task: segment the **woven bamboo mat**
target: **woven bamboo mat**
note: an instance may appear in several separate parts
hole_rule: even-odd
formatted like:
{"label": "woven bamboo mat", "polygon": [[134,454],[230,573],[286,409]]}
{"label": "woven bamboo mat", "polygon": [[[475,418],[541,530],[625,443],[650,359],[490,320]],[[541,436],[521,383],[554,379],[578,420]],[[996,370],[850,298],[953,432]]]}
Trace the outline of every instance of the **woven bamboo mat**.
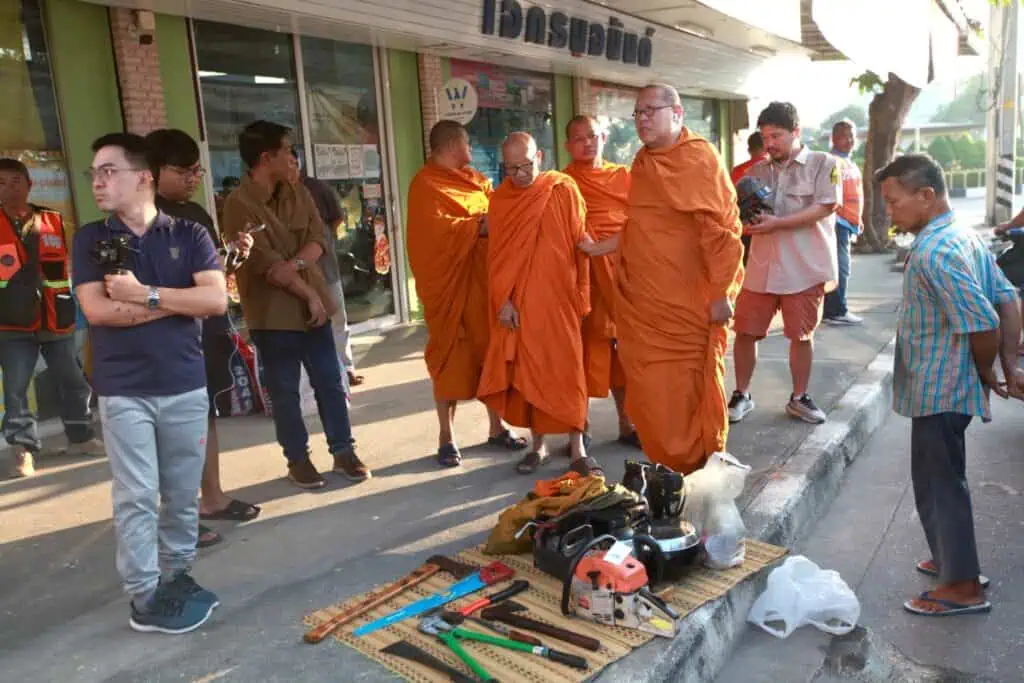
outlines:
{"label": "woven bamboo mat", "polygon": [[[579,671],[534,655],[470,641],[462,641],[463,647],[492,675],[503,682],[572,683],[584,681],[654,637],[640,631],[600,625],[590,621],[562,615],[560,611],[561,585],[558,580],[533,568],[532,555],[487,556],[477,548],[458,553],[457,560],[480,567],[497,559],[515,569],[516,577],[530,581],[530,589],[513,599],[529,608],[527,615],[534,619],[597,638],[603,645],[596,653],[541,635],[546,646],[583,656],[590,664],[589,671]],[[361,638],[351,635],[354,629],[413,602],[448,588],[456,580],[448,574],[441,572],[335,631],[334,637],[408,680],[417,683],[445,683],[447,676],[407,660],[382,653],[382,649],[400,640],[408,641],[457,669],[471,675],[467,667],[440,641],[417,630],[418,619],[409,619]],[[788,552],[783,548],[747,539],[743,566],[723,571],[697,568],[680,582],[659,591],[683,616],[726,594],[729,589],[783,557]],[[319,610],[303,619],[307,626],[316,626],[365,596],[359,595],[339,604]],[[501,588],[497,586],[489,591],[482,591],[450,604],[451,610],[463,606],[485,594]],[[478,626],[467,621],[463,628],[477,630]]]}

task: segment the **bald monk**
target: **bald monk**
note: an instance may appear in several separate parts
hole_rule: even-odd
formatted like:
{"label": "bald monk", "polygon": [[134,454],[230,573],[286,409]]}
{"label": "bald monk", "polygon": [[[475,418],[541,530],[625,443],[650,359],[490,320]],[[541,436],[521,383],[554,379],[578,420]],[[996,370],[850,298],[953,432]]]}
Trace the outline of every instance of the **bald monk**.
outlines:
{"label": "bald monk", "polygon": [[585,234],[585,205],[574,180],[557,171],[540,172],[543,157],[531,135],[513,132],[501,146],[505,180],[492,196],[488,218],[490,235],[488,265],[492,325],[489,345],[478,394],[485,404],[512,425],[531,428],[533,447],[516,466],[521,475],[535,472],[548,455],[545,434],[570,433],[571,469],[585,475],[603,473],[595,460],[587,456],[583,435],[587,409],[587,387],[584,373],[581,322],[589,309],[588,259],[577,247]]}
{"label": "bald monk", "polygon": [[639,92],[634,112],[637,132],[644,145],[633,163],[628,219],[619,247],[617,326],[621,356],[628,384],[627,411],[635,423],[646,455],[653,461],[687,474],[702,467],[709,455],[725,448],[728,425],[724,378],[727,329],[743,277],[741,231],[735,192],[727,169],[711,144],[684,127],[684,112],[677,90],[667,85],[650,85]]}
{"label": "bald monk", "polygon": [[[458,401],[475,399],[489,338],[491,317],[488,311],[487,288],[487,213],[492,184],[486,177],[469,167],[471,156],[468,133],[458,122],[440,121],[430,132],[431,156],[410,184],[407,247],[418,296],[422,304],[428,331],[428,339],[424,355],[432,383],[440,429],[437,459],[445,467],[457,467],[463,459],[455,441],[453,423]],[[513,434],[493,411],[489,409],[490,426],[488,444],[512,450],[522,450],[528,441]]]}
{"label": "bald monk", "polygon": [[[613,316],[616,256],[620,233],[626,221],[630,179],[629,168],[604,161],[603,152],[607,137],[594,117],[582,115],[571,119],[566,130],[566,148],[573,160],[564,172],[576,181],[586,204],[587,234],[595,242],[606,242],[601,249],[608,254],[596,256],[590,261],[591,287],[590,312],[583,322],[584,363],[589,398],[606,398],[611,391],[617,408],[619,427],[619,442],[638,448],[640,444],[637,434],[625,410],[625,377],[616,348],[616,331]],[[589,419],[584,439],[589,443]]]}

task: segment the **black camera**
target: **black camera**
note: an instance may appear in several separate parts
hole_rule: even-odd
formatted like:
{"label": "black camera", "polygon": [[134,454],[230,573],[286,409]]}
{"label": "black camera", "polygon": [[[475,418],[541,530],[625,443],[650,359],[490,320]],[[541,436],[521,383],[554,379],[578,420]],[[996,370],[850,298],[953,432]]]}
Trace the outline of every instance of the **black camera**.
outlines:
{"label": "black camera", "polygon": [[770,215],[774,213],[774,193],[769,187],[759,180],[750,176],[745,176],[736,184],[737,198],[740,211],[741,222],[745,225],[751,224],[758,214]]}
{"label": "black camera", "polygon": [[652,521],[657,522],[675,520],[680,516],[685,502],[684,476],[661,464],[657,465],[635,461],[626,461],[625,472],[622,482],[623,486],[644,498],[649,505]]}
{"label": "black camera", "polygon": [[127,272],[131,268],[132,254],[136,251],[131,247],[128,236],[118,235],[104,240],[98,240],[91,251],[94,261],[109,274]]}

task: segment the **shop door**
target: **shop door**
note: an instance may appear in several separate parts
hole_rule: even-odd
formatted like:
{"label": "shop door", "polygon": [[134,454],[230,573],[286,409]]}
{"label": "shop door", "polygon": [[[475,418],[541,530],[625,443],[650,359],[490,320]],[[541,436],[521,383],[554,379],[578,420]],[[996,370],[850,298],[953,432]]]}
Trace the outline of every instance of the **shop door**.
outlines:
{"label": "shop door", "polygon": [[393,275],[393,228],[388,218],[386,189],[382,165],[382,131],[372,47],[308,37],[301,37],[300,42],[311,158],[305,172],[328,184],[339,200],[341,211],[333,227],[334,247],[349,323],[355,325],[395,314],[395,279]]}
{"label": "shop door", "polygon": [[489,177],[496,186],[503,180],[501,168],[501,144],[510,133],[520,131],[528,132],[534,137],[543,153],[542,170],[552,170],[556,163],[552,122],[553,85],[551,76],[506,68],[490,64],[458,60],[451,60],[451,77],[465,79],[476,88],[478,96],[478,112],[467,126],[473,151],[473,166]]}

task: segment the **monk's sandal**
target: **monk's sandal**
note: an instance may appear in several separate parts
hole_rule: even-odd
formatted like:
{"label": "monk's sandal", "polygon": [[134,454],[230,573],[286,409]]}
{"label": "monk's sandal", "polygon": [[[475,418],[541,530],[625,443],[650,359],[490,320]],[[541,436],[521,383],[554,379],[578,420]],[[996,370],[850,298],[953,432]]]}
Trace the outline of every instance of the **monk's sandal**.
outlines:
{"label": "monk's sandal", "polygon": [[547,458],[547,455],[542,455],[536,451],[531,451],[524,456],[516,466],[516,471],[521,474],[525,475],[534,473]]}

